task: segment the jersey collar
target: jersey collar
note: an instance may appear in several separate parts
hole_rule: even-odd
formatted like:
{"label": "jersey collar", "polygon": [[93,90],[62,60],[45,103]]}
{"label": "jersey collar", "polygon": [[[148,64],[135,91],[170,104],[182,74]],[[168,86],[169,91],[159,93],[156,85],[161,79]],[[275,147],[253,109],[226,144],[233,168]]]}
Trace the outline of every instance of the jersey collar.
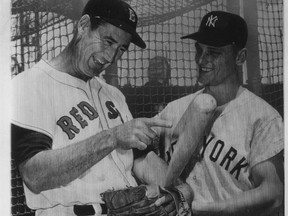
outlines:
{"label": "jersey collar", "polygon": [[39,65],[41,68],[45,68],[44,70],[47,74],[49,76],[55,80],[65,85],[68,85],[76,88],[80,88],[84,90],[86,90],[89,86],[90,79],[88,82],[86,82],[84,81],[71,75],[57,70],[52,67],[46,60],[43,59],[39,61]]}

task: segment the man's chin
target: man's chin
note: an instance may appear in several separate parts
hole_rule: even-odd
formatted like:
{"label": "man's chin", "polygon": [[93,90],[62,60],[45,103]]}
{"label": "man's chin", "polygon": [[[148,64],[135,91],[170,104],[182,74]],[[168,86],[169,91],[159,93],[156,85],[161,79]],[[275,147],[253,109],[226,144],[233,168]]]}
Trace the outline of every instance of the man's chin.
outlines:
{"label": "man's chin", "polygon": [[209,84],[205,82],[205,80],[198,79],[197,82],[199,86],[203,86],[203,87],[208,85]]}
{"label": "man's chin", "polygon": [[101,70],[101,71],[97,69],[94,69],[93,72],[93,78],[94,76],[98,77],[104,70]]}

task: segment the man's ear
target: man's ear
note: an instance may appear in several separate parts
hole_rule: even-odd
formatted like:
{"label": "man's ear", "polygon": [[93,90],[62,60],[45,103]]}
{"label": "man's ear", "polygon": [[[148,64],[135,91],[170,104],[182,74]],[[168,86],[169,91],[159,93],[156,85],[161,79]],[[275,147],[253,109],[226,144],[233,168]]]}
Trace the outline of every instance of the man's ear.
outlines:
{"label": "man's ear", "polygon": [[77,24],[78,34],[81,35],[90,28],[90,25],[91,23],[89,15],[85,14],[86,15],[83,15],[80,19]]}
{"label": "man's ear", "polygon": [[240,66],[246,61],[247,55],[247,50],[246,48],[242,48],[242,49],[238,51],[236,58],[236,63],[239,67]]}

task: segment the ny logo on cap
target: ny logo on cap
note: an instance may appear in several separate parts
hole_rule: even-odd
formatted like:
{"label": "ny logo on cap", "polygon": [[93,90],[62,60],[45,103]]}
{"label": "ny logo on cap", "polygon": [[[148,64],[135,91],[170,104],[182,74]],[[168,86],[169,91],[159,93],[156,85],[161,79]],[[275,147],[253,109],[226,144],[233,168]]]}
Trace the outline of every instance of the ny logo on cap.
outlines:
{"label": "ny logo on cap", "polygon": [[131,20],[133,22],[137,21],[136,20],[136,16],[134,11],[130,8],[129,9],[129,14],[130,12],[129,20]]}
{"label": "ny logo on cap", "polygon": [[208,17],[206,24],[206,26],[211,27],[211,26],[215,27],[215,23],[218,19],[218,17],[216,16],[210,15],[212,16]]}

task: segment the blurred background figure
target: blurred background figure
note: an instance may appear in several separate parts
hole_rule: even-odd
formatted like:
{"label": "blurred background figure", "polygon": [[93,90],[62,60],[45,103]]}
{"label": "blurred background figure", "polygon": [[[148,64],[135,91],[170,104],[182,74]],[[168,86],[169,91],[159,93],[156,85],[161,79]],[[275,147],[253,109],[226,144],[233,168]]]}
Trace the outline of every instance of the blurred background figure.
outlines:
{"label": "blurred background figure", "polygon": [[148,82],[144,85],[147,86],[167,86],[169,85],[169,81],[171,74],[171,68],[167,58],[162,56],[155,56],[149,61],[148,72],[147,70],[148,78]]}
{"label": "blurred background figure", "polygon": [[145,83],[144,88],[144,107],[143,105],[144,116],[148,117],[152,117],[159,113],[159,112],[163,110],[166,105],[165,100],[165,87],[168,87],[171,74],[171,68],[169,62],[167,58],[163,56],[156,56],[151,59],[150,59],[148,68],[147,72],[148,78],[148,82]]}

